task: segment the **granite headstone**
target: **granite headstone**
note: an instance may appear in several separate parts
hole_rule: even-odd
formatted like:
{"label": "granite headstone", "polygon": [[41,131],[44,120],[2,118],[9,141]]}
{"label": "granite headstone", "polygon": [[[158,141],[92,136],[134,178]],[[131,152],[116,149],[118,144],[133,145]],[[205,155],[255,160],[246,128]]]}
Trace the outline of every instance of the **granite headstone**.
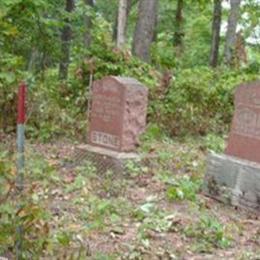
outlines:
{"label": "granite headstone", "polygon": [[138,138],[145,129],[146,123],[146,117],[148,98],[148,89],[139,82],[132,78],[109,76],[94,82],[92,90],[92,102],[90,116],[90,125],[88,135],[88,143],[94,146],[101,147],[120,152],[131,152],[135,150],[139,142]]}
{"label": "granite headstone", "polygon": [[228,155],[237,157],[243,159],[260,163],[260,81],[256,81],[254,82],[240,85],[237,89],[235,93],[235,111],[232,123],[231,131],[229,136],[228,143],[225,153]]}

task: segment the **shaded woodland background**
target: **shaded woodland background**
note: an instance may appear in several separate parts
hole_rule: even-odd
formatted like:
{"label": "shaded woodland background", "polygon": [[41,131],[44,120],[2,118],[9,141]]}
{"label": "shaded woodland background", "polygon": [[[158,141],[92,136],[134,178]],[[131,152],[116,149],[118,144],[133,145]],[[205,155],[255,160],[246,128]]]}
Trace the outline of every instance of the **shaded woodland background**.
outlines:
{"label": "shaded woodland background", "polygon": [[30,91],[28,105],[28,117],[27,136],[47,140],[57,136],[69,136],[77,134],[82,137],[85,131],[89,88],[93,80],[101,78],[106,75],[119,75],[135,77],[150,88],[149,120],[152,131],[157,132],[163,129],[169,135],[190,134],[224,133],[230,122],[233,108],[232,97],[234,87],[239,83],[255,79],[259,72],[259,2],[251,0],[244,1],[232,0],[230,5],[229,1],[141,0],[143,1],[129,0],[116,1],[90,0],[42,1],[19,0],[13,1],[5,0],[0,2],[0,56],[0,90],[1,128],[8,133],[13,132],[15,128],[16,93],[19,80],[28,80]]}

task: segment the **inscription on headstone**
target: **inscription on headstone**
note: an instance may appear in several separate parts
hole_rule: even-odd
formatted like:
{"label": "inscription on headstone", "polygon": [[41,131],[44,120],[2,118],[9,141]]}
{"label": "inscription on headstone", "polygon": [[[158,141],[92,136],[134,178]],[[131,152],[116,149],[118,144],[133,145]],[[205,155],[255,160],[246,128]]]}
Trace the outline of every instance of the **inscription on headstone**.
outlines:
{"label": "inscription on headstone", "polygon": [[226,154],[234,156],[251,161],[260,162],[260,81],[255,81],[255,82],[244,84],[238,87],[235,94],[235,111],[232,123],[231,132],[229,136],[228,145],[226,150]]}
{"label": "inscription on headstone", "polygon": [[97,109],[93,111],[93,115],[92,116],[104,121],[105,122],[112,122],[114,118],[118,117],[120,112],[120,98],[117,96],[107,96],[104,94],[98,93],[95,97],[93,106],[97,107],[95,108]]}
{"label": "inscription on headstone", "polygon": [[91,134],[91,142],[95,144],[102,145],[113,148],[118,149],[120,148],[120,140],[118,136],[105,133],[104,132],[92,131]]}
{"label": "inscription on headstone", "polygon": [[138,138],[145,128],[147,104],[148,100],[148,89],[136,80],[131,78],[115,77],[111,76],[94,82],[92,96],[92,103],[90,117],[90,126],[88,136],[88,142],[92,145],[103,147],[118,151],[133,151],[138,143]]}

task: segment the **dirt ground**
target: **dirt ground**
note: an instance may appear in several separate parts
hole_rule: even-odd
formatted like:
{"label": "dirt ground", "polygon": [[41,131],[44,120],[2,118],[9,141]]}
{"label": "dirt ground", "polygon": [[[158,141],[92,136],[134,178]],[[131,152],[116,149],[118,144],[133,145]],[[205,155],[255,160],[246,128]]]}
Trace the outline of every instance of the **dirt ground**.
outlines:
{"label": "dirt ground", "polygon": [[[167,142],[154,142],[149,149],[149,153],[157,155],[147,164],[138,163],[128,165],[126,172],[120,174],[109,171],[99,172],[77,149],[77,144],[65,142],[57,142],[50,144],[28,144],[26,149],[27,167],[31,172],[30,183],[34,183],[34,199],[46,205],[46,209],[49,213],[48,228],[52,243],[45,250],[41,259],[190,259],[260,259],[260,219],[255,213],[225,205],[203,195],[201,188],[205,171],[205,160],[207,152],[199,142]],[[10,141],[5,148],[10,150],[14,149]],[[196,183],[200,183],[197,190]]]}

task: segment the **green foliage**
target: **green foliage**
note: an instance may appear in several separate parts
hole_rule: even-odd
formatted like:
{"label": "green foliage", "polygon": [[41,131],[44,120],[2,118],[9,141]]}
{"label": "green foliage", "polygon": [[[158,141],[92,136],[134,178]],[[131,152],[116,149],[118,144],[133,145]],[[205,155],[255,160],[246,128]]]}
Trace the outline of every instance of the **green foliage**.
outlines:
{"label": "green foliage", "polygon": [[172,68],[176,66],[177,62],[176,52],[172,46],[172,38],[171,34],[166,32],[163,32],[158,35],[157,40],[153,45],[151,49],[152,62],[158,66],[162,69],[168,69]]}
{"label": "green foliage", "polygon": [[[58,42],[54,40],[58,25],[51,16],[55,7],[57,9],[57,1],[33,1],[29,0],[23,1],[14,1],[2,0],[0,6],[0,108],[3,112],[0,116],[0,127],[3,127],[5,131],[11,131],[14,129],[16,108],[16,96],[19,80],[26,80],[32,71],[36,73],[44,71],[47,63],[51,63],[52,58],[56,55],[57,59]],[[43,15],[48,10],[49,16]]]}
{"label": "green foliage", "polygon": [[78,175],[75,179],[75,180],[71,185],[66,188],[65,192],[69,192],[68,193],[76,191],[82,189],[85,185],[86,187],[86,181],[84,176],[80,175]]}
{"label": "green foliage", "polygon": [[[0,128],[2,128],[6,131],[10,131],[14,125],[15,120],[16,100],[17,85],[19,80],[23,74],[21,70],[23,65],[23,61],[22,57],[17,56],[2,52],[0,51],[0,105],[0,109],[2,112],[0,115]],[[11,126],[11,129],[7,128]]]}
{"label": "green foliage", "polygon": [[186,15],[190,18],[186,20],[184,31],[185,31],[184,44],[184,50],[182,56],[179,61],[182,67],[186,68],[190,68],[200,66],[208,66],[209,55],[211,40],[211,30],[212,12],[210,0],[206,2],[203,7],[195,4],[191,6],[192,5],[187,5]]}
{"label": "green foliage", "polygon": [[226,227],[222,224],[216,219],[212,217],[205,215],[203,215],[198,222],[195,223],[188,227],[184,230],[186,236],[198,239],[200,242],[193,245],[193,249],[196,251],[201,252],[211,252],[214,247],[223,249],[227,248],[231,246],[232,238],[228,235],[226,233]]}
{"label": "green foliage", "polygon": [[147,239],[147,231],[152,230],[159,233],[166,232],[170,231],[172,227],[173,223],[173,220],[174,216],[172,215],[167,214],[164,212],[158,209],[158,208],[153,201],[147,201],[146,203],[142,205],[134,211],[134,217],[142,223],[140,226],[139,231],[139,238],[142,239]]}
{"label": "green foliage", "polygon": [[167,189],[166,193],[167,197],[170,201],[179,200],[188,200],[195,201],[196,199],[196,195],[198,192],[200,188],[201,184],[201,180],[194,180],[190,177],[186,175],[186,176],[181,177],[177,178],[173,178],[167,181],[171,184],[170,185]]}
{"label": "green foliage", "polygon": [[161,128],[155,123],[150,123],[147,127],[145,132],[142,136],[142,141],[147,142],[154,140],[157,140],[161,138],[163,133],[162,132]]}
{"label": "green foliage", "polygon": [[9,201],[7,201],[9,194],[11,191],[14,175],[11,163],[8,160],[7,154],[0,151],[0,196],[1,202],[0,213],[1,217],[0,220],[0,254],[2,254],[8,247],[13,245],[14,239],[13,235],[15,230],[14,225],[16,210],[13,204]]}
{"label": "green foliage", "polygon": [[88,224],[87,225],[87,230],[101,230],[106,228],[106,227],[111,229],[116,228],[117,233],[120,227],[117,226],[120,221],[122,216],[128,215],[130,210],[130,206],[126,200],[122,198],[114,199],[101,199],[95,196],[90,196],[88,199],[88,203],[86,208],[81,212],[81,219],[86,220]]}
{"label": "green foliage", "polygon": [[[212,3],[204,1],[198,4],[190,5],[184,5],[184,45],[181,53],[177,53],[173,45],[173,28],[176,5],[172,1],[164,0],[164,4],[160,6],[160,20],[157,37],[152,48],[152,64],[148,65],[131,56],[129,49],[121,51],[116,49],[112,38],[113,24],[115,20],[115,13],[116,1],[109,3],[97,1],[95,9],[87,7],[83,1],[77,1],[75,11],[71,14],[67,14],[59,1],[6,1],[1,1],[0,26],[1,65],[0,74],[0,109],[7,112],[1,114],[1,124],[8,130],[14,130],[15,116],[6,117],[5,113],[15,115],[15,97],[18,81],[29,76],[32,78],[29,102],[28,106],[30,115],[27,130],[27,136],[37,138],[44,142],[63,136],[83,136],[86,128],[86,111],[88,106],[90,74],[96,80],[108,75],[118,75],[135,77],[150,88],[150,100],[148,112],[148,120],[152,123],[146,138],[158,138],[157,130],[162,128],[169,134],[193,134],[222,133],[226,131],[231,119],[233,108],[233,90],[236,84],[256,78],[259,70],[259,50],[251,45],[249,49],[249,65],[239,70],[228,70],[224,67],[214,71],[207,67],[210,42],[210,28],[212,12]],[[73,28],[73,38],[71,48],[71,60],[69,78],[67,82],[59,82],[56,66],[60,58],[59,31],[65,18],[69,19]],[[172,71],[174,78],[163,100],[157,95],[157,91],[160,87],[161,75],[159,69]],[[83,35],[86,31],[82,23],[87,15],[92,18],[92,27],[91,31],[92,43],[87,49],[83,41]],[[254,28],[257,20],[257,15],[253,3],[248,3],[242,11],[250,13],[250,28]],[[133,30],[138,6],[135,3],[130,14],[129,27],[132,32]]]}
{"label": "green foliage", "polygon": [[197,68],[178,71],[176,78],[172,83],[168,94],[165,99],[163,104],[155,101],[153,105],[153,109],[156,110],[160,109],[162,123],[170,134],[185,134],[189,133],[196,134],[205,134],[210,132],[221,133],[226,132],[228,125],[231,121],[233,110],[233,98],[234,88],[240,83],[256,79],[257,75],[253,73],[248,73],[246,70],[230,71],[226,69],[212,70],[207,67],[195,67]]}
{"label": "green foliage", "polygon": [[93,260],[113,260],[117,257],[114,255],[109,255],[101,253],[96,253],[94,257],[93,255]]}
{"label": "green foliage", "polygon": [[139,160],[135,159],[137,160],[130,159],[132,160],[127,160],[124,165],[126,173],[128,173],[130,176],[135,177],[142,174],[147,172],[147,167],[143,166],[142,165],[141,160]]}
{"label": "green foliage", "polygon": [[[50,63],[51,54],[58,56],[54,53],[58,50],[58,43],[55,39],[55,34],[57,34],[57,26],[59,26],[59,22],[53,17],[53,12],[59,11],[57,4],[57,1],[33,1],[29,0],[23,1],[5,1],[2,2],[4,12],[0,19],[2,20],[3,30],[1,30],[2,37],[0,42],[4,45],[5,51],[19,56],[23,56],[26,61],[26,64],[29,68],[29,70],[35,68],[37,71],[47,65],[47,58]],[[49,16],[44,15],[48,11]]]}
{"label": "green foliage", "polygon": [[[49,241],[49,227],[48,222],[49,216],[45,209],[45,205],[39,201],[36,187],[32,187],[26,188],[24,192],[18,195],[14,190],[15,178],[15,171],[13,168],[13,162],[10,157],[0,151],[0,182],[1,186],[0,191],[1,204],[0,211],[1,218],[0,219],[0,255],[8,253],[15,253],[15,243],[19,238],[17,231],[17,227],[22,227],[23,232],[22,235],[22,259],[37,258],[46,247]],[[10,199],[11,195],[13,199]]]}
{"label": "green foliage", "polygon": [[205,145],[208,150],[213,151],[217,153],[222,153],[224,150],[225,146],[225,142],[223,138],[218,135],[212,134],[207,134],[204,139]]}
{"label": "green foliage", "polygon": [[56,233],[56,238],[61,245],[67,247],[65,246],[69,246],[70,242],[72,239],[72,235],[67,232],[63,231],[59,232],[57,235]]}

